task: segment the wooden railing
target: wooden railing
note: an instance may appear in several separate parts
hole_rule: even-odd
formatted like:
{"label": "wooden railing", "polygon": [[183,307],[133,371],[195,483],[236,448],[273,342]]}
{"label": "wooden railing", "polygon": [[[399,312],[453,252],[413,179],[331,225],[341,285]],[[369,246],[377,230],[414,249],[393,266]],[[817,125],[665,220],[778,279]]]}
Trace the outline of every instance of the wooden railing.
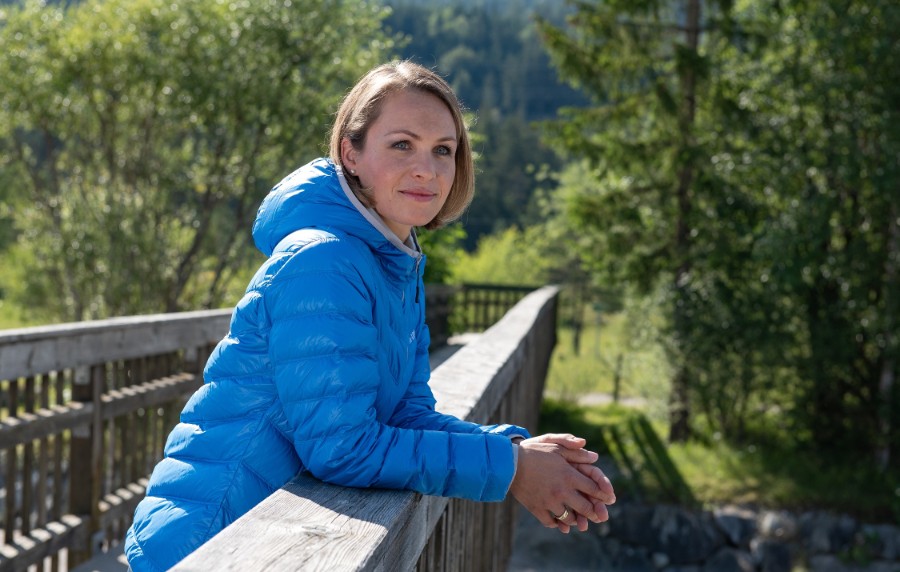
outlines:
{"label": "wooden railing", "polygon": [[[161,457],[166,436],[177,421],[185,400],[202,382],[202,368],[216,343],[227,333],[230,309],[124,318],[0,332],[0,503],[2,531],[0,570],[24,570],[36,564],[52,571],[69,569],[123,537],[146,486],[146,477]],[[555,290],[545,290],[522,309],[527,314],[539,299],[542,334],[534,323],[509,315],[494,346],[467,347],[462,357],[434,371],[443,410],[484,420],[499,419],[533,425],[546,361],[554,342]],[[447,316],[460,299],[458,289],[429,287],[427,296],[433,345],[443,343],[450,334]],[[444,513],[471,516],[499,509],[480,507],[458,508],[452,502]],[[521,337],[516,348],[495,345],[516,336]],[[453,516],[441,517],[442,527],[453,527]],[[67,563],[58,556],[64,548],[68,554]],[[484,381],[495,375],[500,381]],[[491,333],[483,342],[498,337]]]}
{"label": "wooden railing", "polygon": [[[227,333],[230,310],[123,318],[29,329],[0,331],[0,403],[6,414],[0,421],[0,448],[2,454],[3,542],[0,546],[0,570],[23,570],[34,564],[61,571],[85,560],[108,541],[122,538],[154,464],[161,458],[165,437],[177,421],[184,399],[201,384],[201,369],[214,345]],[[67,563],[59,559],[60,550],[68,549]]]}
{"label": "wooden railing", "polygon": [[[511,545],[515,516],[515,504],[509,499],[501,503],[484,503],[419,495],[413,492],[346,488],[323,483],[307,475],[300,475],[209,541],[173,569],[181,571],[220,570],[243,571],[345,570],[404,571],[506,570]],[[547,286],[528,295],[477,340],[468,344],[434,370],[431,384],[437,397],[439,410],[481,423],[509,422],[534,429],[537,422],[544,380],[556,337],[557,288]]]}
{"label": "wooden railing", "polygon": [[459,301],[454,305],[455,311],[450,315],[451,326],[455,331],[474,332],[482,332],[498,321],[509,310],[529,293],[538,288],[534,286],[517,286],[490,284],[467,283],[457,287],[456,295]]}

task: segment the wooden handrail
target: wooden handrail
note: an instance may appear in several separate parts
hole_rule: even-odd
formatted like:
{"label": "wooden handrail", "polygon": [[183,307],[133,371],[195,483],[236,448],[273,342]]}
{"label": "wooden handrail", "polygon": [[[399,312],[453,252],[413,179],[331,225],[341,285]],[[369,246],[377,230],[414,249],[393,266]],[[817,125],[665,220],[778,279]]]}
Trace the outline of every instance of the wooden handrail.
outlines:
{"label": "wooden handrail", "polygon": [[[513,502],[483,503],[426,496],[411,492],[346,488],[325,483],[302,474],[232,524],[173,569],[178,571],[209,570],[258,571],[329,570],[506,570],[515,518]],[[544,380],[556,337],[557,287],[545,287],[530,294],[478,339],[466,345],[433,372],[431,384],[438,402],[438,410],[481,423],[510,422],[535,430]]]}
{"label": "wooden handrail", "polygon": [[[21,570],[52,558],[51,569],[58,569],[58,550],[68,548],[68,567],[76,565],[107,545],[122,540],[135,506],[143,496],[149,471],[161,456],[165,438],[177,420],[185,399],[202,383],[201,369],[213,347],[228,331],[231,309],[116,318],[89,322],[0,331],[0,477],[7,492],[0,521],[0,570]],[[437,396],[443,410],[482,419],[495,413],[497,418],[533,427],[533,420],[513,416],[507,393],[522,384],[502,369],[519,370],[522,360],[534,361],[523,353],[496,345],[478,349],[476,344],[434,373]],[[462,303],[460,286],[426,288],[429,325],[433,344],[441,344],[452,334],[447,317]],[[417,497],[414,502],[442,522],[449,522],[448,513],[471,516],[472,508],[453,508],[458,501]],[[515,300],[510,296],[491,304],[492,316],[509,308]],[[499,337],[489,334],[482,341],[499,344],[513,339],[501,328]],[[469,380],[482,379],[483,374],[498,378],[487,385],[470,385]],[[554,300],[555,293],[539,296],[541,309]],[[532,323],[527,321],[518,324],[524,337]],[[429,530],[443,527],[430,519]],[[520,342],[543,347],[549,342]],[[391,535],[404,529],[391,525]],[[517,300],[525,291],[513,289]],[[503,362],[495,360],[506,352]]]}
{"label": "wooden handrail", "polygon": [[111,361],[155,355],[216,342],[227,333],[231,310],[202,311],[125,317],[31,328],[0,330],[0,381],[43,374],[64,369],[83,367]]}

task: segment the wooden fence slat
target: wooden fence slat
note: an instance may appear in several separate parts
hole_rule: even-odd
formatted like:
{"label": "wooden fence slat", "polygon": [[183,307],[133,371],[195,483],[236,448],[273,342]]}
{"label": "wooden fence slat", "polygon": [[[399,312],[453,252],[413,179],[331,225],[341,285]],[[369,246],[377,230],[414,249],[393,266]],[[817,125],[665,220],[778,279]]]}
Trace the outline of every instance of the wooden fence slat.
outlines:
{"label": "wooden fence slat", "polygon": [[[20,529],[22,533],[26,535],[30,533],[32,526],[32,522],[34,502],[34,440],[30,440],[22,444],[23,450],[22,487],[22,495]],[[33,413],[35,408],[35,376],[30,376],[25,379],[24,411],[28,414]]]}
{"label": "wooden fence slat", "polygon": [[[32,414],[21,414],[16,418],[7,418],[0,421],[0,449],[14,444],[37,439],[90,423],[94,415],[94,406],[89,402],[73,402],[68,404],[54,406],[49,409],[41,409]],[[184,373],[159,379],[136,386],[111,391],[101,397],[103,418],[108,419],[125,414],[142,406],[157,406],[194,390],[200,383],[195,375]]]}
{"label": "wooden fence slat", "polygon": [[[45,436],[39,440],[39,446],[38,473],[37,481],[38,485],[36,494],[37,504],[37,515],[36,526],[43,527],[47,522],[47,503],[49,499],[48,491],[49,469],[49,438]],[[50,380],[48,375],[41,376],[40,407],[45,409],[49,407],[49,398]]]}
{"label": "wooden fence slat", "polygon": [[[64,515],[60,521],[54,521],[41,528],[34,529],[29,536],[17,536],[13,541],[0,546],[0,570],[26,571],[28,567],[40,563],[47,557],[57,554],[60,549],[68,547],[81,547],[87,544],[88,538],[88,525],[85,519],[72,515]],[[70,559],[69,568],[73,567]]]}
{"label": "wooden fence slat", "polygon": [[[5,484],[6,488],[4,537],[6,543],[12,542],[16,526],[17,507],[16,503],[18,484],[18,448],[15,443],[5,444],[6,450],[6,477]],[[13,418],[17,417],[19,396],[18,397],[19,379],[12,379],[7,382],[7,406],[9,417]]]}

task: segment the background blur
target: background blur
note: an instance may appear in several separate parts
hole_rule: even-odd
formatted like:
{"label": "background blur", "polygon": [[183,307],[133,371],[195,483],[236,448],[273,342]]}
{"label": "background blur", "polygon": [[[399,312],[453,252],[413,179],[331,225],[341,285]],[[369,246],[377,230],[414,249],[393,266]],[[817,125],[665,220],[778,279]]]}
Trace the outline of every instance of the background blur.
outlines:
{"label": "background blur", "polygon": [[900,4],[892,0],[609,0],[605,1],[505,0],[91,0],[0,4],[0,328],[232,306],[263,257],[251,246],[250,229],[258,204],[279,178],[326,151],[329,124],[339,98],[370,66],[395,57],[410,58],[444,73],[469,109],[478,167],[476,199],[461,222],[425,236],[430,282],[558,283],[566,287],[559,342],[550,375],[546,418],[590,424],[617,414],[623,402],[646,413],[700,503],[749,502],[765,506],[834,509],[879,522],[900,520],[900,335]]}

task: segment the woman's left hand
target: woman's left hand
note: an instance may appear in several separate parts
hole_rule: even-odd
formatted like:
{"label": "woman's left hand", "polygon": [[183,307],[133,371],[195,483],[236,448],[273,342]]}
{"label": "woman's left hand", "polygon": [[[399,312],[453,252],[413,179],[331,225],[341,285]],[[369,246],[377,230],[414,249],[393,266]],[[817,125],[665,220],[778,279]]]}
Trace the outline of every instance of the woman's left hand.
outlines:
{"label": "woman's left hand", "polygon": [[[612,484],[600,468],[592,464],[584,463],[571,463],[573,467],[596,483],[598,488],[595,495],[584,495],[586,499],[592,503],[595,514],[604,522],[609,517],[606,505],[614,503],[616,499]],[[570,434],[545,434],[534,438],[534,440],[546,443],[552,443],[573,450],[583,449],[586,444],[586,440]],[[583,533],[588,527],[588,519],[582,514],[575,512],[565,521],[557,520],[557,527],[564,533],[568,533],[573,525]]]}

